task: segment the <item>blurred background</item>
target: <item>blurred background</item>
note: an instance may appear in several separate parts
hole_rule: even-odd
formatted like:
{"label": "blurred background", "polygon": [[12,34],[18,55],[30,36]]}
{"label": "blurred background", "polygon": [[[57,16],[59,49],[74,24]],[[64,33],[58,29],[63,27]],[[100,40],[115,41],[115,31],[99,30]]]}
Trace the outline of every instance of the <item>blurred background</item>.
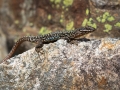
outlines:
{"label": "blurred background", "polygon": [[[110,37],[119,38],[120,36],[120,1],[118,0],[0,0],[0,60],[2,60],[9,53],[13,46],[16,41],[21,37],[31,35],[42,35],[53,32],[63,30],[72,30],[79,27],[88,25],[93,27],[96,28],[96,31],[86,37],[87,38],[101,38]],[[34,44],[25,42],[19,47],[15,53],[15,55],[27,50],[35,46]]]}

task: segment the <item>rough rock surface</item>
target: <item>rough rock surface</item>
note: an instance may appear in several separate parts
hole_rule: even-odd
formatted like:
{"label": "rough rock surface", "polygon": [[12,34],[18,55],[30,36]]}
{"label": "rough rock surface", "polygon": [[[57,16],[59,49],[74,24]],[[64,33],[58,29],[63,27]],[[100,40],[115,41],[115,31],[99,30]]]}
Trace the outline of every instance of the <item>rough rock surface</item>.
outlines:
{"label": "rough rock surface", "polygon": [[8,60],[9,64],[8,65],[4,64],[5,63],[0,64],[0,90],[52,90],[120,90],[120,39],[106,38],[99,40],[93,40],[85,42],[83,41],[76,44],[72,44],[68,43],[64,40],[58,40],[57,42],[44,45],[40,53],[38,55],[35,51],[34,48],[23,53]]}

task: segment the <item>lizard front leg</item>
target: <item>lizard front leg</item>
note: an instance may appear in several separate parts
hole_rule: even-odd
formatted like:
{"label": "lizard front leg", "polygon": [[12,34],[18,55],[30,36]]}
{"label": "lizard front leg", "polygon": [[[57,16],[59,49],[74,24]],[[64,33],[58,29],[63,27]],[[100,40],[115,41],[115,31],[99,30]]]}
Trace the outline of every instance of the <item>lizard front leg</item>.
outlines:
{"label": "lizard front leg", "polygon": [[40,38],[37,42],[37,44],[35,48],[35,50],[38,54],[43,46],[43,42]]}
{"label": "lizard front leg", "polygon": [[[39,59],[41,60],[40,56],[39,53],[41,52],[43,55],[44,53],[42,49],[43,45],[43,42],[40,38],[37,42],[37,44],[35,48],[35,50],[38,54]],[[41,61],[41,62],[42,62],[43,61]]]}

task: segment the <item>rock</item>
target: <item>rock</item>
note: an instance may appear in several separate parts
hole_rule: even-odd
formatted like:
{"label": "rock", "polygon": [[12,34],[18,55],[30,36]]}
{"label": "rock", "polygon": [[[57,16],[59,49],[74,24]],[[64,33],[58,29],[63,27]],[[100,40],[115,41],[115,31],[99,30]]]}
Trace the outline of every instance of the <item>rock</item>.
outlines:
{"label": "rock", "polygon": [[58,40],[57,42],[44,45],[40,53],[36,53],[34,48],[23,53],[8,60],[7,62],[9,63],[8,65],[4,64],[5,63],[0,64],[0,90],[52,90],[120,90],[120,39],[108,38],[104,38],[100,40],[93,40],[85,42],[83,41],[76,44],[72,44],[68,43],[64,40]]}
{"label": "rock", "polygon": [[120,8],[119,6],[120,4],[119,0],[114,1],[112,0],[91,0],[93,4],[94,5],[99,8],[108,9],[112,9],[110,10],[114,9],[115,9],[115,10]]}

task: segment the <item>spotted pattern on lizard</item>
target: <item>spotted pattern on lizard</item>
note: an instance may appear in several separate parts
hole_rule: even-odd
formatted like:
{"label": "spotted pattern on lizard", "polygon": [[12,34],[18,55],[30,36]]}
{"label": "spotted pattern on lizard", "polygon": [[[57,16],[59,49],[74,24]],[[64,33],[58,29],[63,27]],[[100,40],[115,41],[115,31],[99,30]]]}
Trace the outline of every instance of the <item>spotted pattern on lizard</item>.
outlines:
{"label": "spotted pattern on lizard", "polygon": [[89,26],[87,27],[82,27],[74,30],[68,31],[62,31],[50,33],[45,35],[33,36],[25,36],[19,39],[14,45],[12,49],[9,54],[4,58],[2,62],[7,61],[7,59],[11,58],[14,53],[16,50],[21,44],[22,43],[26,41],[34,43],[38,43],[37,44],[35,49],[38,53],[37,49],[42,48],[43,45],[49,43],[54,42],[60,39],[64,39],[68,41],[69,41],[76,38],[80,36],[82,36],[91,32],[95,31],[95,28]]}

